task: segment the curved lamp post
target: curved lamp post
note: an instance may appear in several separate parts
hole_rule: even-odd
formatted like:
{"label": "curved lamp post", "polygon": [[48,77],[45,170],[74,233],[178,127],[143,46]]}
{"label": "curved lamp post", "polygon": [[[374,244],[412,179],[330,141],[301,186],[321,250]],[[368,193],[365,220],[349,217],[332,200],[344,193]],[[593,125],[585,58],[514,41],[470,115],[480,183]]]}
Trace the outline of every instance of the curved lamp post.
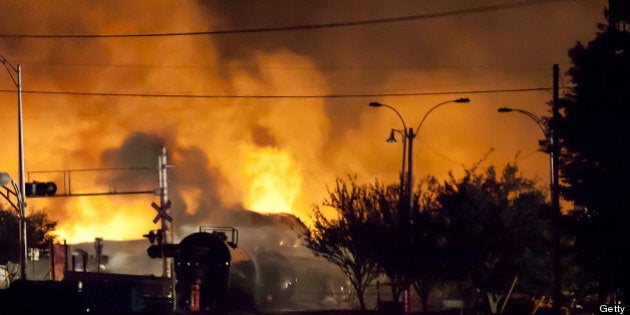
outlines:
{"label": "curved lamp post", "polygon": [[[402,173],[404,174],[405,159],[404,161],[405,149],[407,152],[407,170],[406,181],[404,175],[401,176],[401,186],[406,186],[406,191],[409,197],[409,219],[412,218],[411,214],[413,210],[412,177],[413,176],[412,159],[413,139],[417,136],[420,129],[429,114],[440,106],[450,103],[467,103],[471,100],[467,98],[457,98],[459,99],[448,100],[437,104],[430,108],[422,118],[416,129],[408,128],[401,114],[393,107],[389,105],[376,102],[369,103],[369,106],[374,107],[386,107],[394,111],[401,121],[404,128],[402,132],[403,136],[403,142],[407,141],[403,148],[403,169]],[[395,139],[394,135],[395,129],[393,129],[388,140]]]}
{"label": "curved lamp post", "polygon": [[[546,129],[541,119],[531,112],[521,109],[516,108],[500,107],[497,112],[503,113],[514,112],[522,114],[527,116],[535,122],[542,131],[550,147],[549,154],[550,176],[550,185],[552,216],[551,222],[552,262],[552,277],[553,281],[552,294],[554,306],[554,314],[559,314],[561,294],[561,274],[560,265],[559,230],[560,208],[559,195],[558,166],[557,162],[558,156],[558,150],[556,136],[552,128]],[[554,109],[554,116],[557,115]]]}
{"label": "curved lamp post", "polygon": [[[13,208],[17,211],[19,220],[19,255],[20,279],[26,280],[26,254],[27,256],[26,230],[25,201],[24,196],[17,183],[12,179],[8,173],[4,172],[0,172],[0,185],[5,191],[0,191],[0,195],[6,199]],[[11,194],[18,200],[15,204],[11,199]],[[13,186],[13,191],[6,187],[9,183]]]}
{"label": "curved lamp post", "polygon": [[18,154],[19,176],[19,189],[16,189],[15,193],[20,195],[18,199],[18,208],[20,212],[20,275],[21,279],[26,280],[26,264],[27,246],[25,212],[25,201],[24,162],[23,136],[22,113],[22,89],[21,68],[20,64],[16,67],[11,64],[4,56],[0,55],[0,61],[7,71],[17,90],[18,120]]}
{"label": "curved lamp post", "polygon": [[[534,114],[528,111],[522,109],[505,107],[501,107],[496,110],[500,113],[516,112],[527,116],[534,121],[542,132],[549,144],[551,148],[555,148],[554,140],[550,132],[547,131],[541,119]],[[550,158],[550,190],[552,194],[552,207],[554,204],[554,199],[558,198],[559,195],[557,195],[558,191],[556,188],[557,181],[555,160],[555,153],[553,149],[549,152]]]}

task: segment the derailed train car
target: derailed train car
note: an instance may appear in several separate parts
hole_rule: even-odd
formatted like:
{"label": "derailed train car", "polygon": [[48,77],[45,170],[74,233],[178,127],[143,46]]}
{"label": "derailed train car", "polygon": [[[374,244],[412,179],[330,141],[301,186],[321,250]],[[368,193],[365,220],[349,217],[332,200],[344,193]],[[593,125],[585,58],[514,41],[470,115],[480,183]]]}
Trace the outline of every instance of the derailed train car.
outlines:
{"label": "derailed train car", "polygon": [[297,277],[288,260],[279,253],[265,251],[257,253],[255,258],[238,246],[238,231],[233,228],[207,228],[202,227],[199,232],[187,235],[176,247],[173,253],[177,283],[176,287],[176,310],[185,313],[193,312],[224,313],[238,311],[254,311],[260,308],[290,308],[294,289],[293,285]]}
{"label": "derailed train car", "polygon": [[275,251],[263,251],[256,254],[255,259],[258,272],[258,281],[257,294],[259,308],[267,310],[280,309],[284,310],[294,308],[293,296],[297,279],[296,273],[290,261],[283,255]]}
{"label": "derailed train car", "polygon": [[256,307],[256,265],[250,256],[243,250],[238,248],[234,236],[234,230],[232,230],[233,239],[229,242],[225,233],[220,231],[201,231],[187,236],[180,242],[174,257],[177,282],[176,287],[176,309],[185,312],[203,312],[222,313],[230,311],[254,311]]}

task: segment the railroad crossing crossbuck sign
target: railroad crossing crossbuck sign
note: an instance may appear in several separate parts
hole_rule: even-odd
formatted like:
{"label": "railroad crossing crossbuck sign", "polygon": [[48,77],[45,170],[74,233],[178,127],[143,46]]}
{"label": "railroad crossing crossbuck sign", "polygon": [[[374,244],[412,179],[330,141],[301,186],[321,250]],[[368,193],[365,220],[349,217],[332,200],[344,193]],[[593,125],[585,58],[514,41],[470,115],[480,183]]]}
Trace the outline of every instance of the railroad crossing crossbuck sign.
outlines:
{"label": "railroad crossing crossbuck sign", "polygon": [[168,214],[167,215],[166,210],[170,208],[171,204],[171,201],[169,200],[161,207],[159,206],[154,202],[150,205],[158,212],[156,216],[153,220],[153,223],[156,223],[161,219],[165,220],[169,222],[172,222],[173,218]]}

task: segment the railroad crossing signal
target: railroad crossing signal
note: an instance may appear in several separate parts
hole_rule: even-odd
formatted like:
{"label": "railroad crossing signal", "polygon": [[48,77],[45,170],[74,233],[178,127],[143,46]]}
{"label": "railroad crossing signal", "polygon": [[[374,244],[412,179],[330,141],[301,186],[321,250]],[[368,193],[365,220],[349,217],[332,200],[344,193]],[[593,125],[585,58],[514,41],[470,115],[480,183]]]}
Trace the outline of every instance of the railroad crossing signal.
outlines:
{"label": "railroad crossing signal", "polygon": [[158,244],[162,244],[163,240],[163,230],[161,229],[157,229],[159,230],[152,230],[148,233],[143,235],[143,237],[147,238],[151,244],[153,244],[157,241]]}
{"label": "railroad crossing signal", "polygon": [[165,220],[169,222],[172,222],[173,218],[167,213],[166,214],[166,210],[170,208],[171,204],[170,200],[164,204],[160,207],[154,202],[150,205],[158,212],[156,216],[153,220],[153,223],[157,223],[159,219]]}
{"label": "railroad crossing signal", "polygon": [[147,238],[152,245],[147,248],[147,252],[150,258],[160,258],[173,257],[177,254],[178,250],[178,244],[174,244],[164,243],[164,230],[159,229],[157,230],[152,230],[148,233],[143,235],[143,237]]}
{"label": "railroad crossing signal", "polygon": [[179,250],[179,245],[177,244],[162,244],[160,245],[152,245],[147,248],[147,253],[150,258],[161,258],[172,257],[176,256]]}

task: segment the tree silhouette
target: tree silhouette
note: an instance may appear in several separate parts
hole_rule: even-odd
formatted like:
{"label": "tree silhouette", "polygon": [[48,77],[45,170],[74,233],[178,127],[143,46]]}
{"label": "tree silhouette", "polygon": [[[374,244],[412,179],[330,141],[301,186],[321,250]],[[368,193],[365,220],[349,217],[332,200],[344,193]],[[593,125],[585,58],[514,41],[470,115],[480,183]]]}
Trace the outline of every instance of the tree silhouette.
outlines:
{"label": "tree silhouette", "polygon": [[445,245],[438,251],[442,257],[439,261],[446,273],[454,280],[477,289],[486,294],[496,310],[496,302],[507,290],[515,277],[519,276],[519,289],[534,294],[543,294],[548,286],[548,261],[549,241],[545,233],[548,228],[548,219],[541,215],[546,206],[542,192],[536,188],[535,181],[520,177],[516,166],[507,165],[499,179],[493,167],[488,168],[484,173],[480,173],[474,168],[466,170],[465,176],[460,179],[452,177],[440,186],[437,198],[441,208],[438,212],[444,221],[443,232]]}
{"label": "tree silhouette", "polygon": [[451,177],[442,183],[430,177],[420,181],[415,196],[413,222],[402,222],[397,211],[409,211],[400,202],[399,186],[378,183],[358,185],[355,177],[349,176],[347,181],[338,179],[329,193],[329,198],[313,208],[313,227],[304,233],[304,244],[317,255],[324,257],[341,268],[356,290],[361,307],[365,308],[363,297],[365,289],[381,270],[390,279],[395,302],[402,291],[412,285],[426,302],[431,286],[449,281],[460,283],[460,288],[479,289],[495,299],[508,290],[515,276],[519,276],[519,289],[537,295],[547,294],[549,274],[549,211],[544,194],[536,187],[536,181],[520,177],[517,166],[507,165],[499,177],[492,166],[481,174],[475,167],[468,169],[462,178]]}
{"label": "tree silhouette", "polygon": [[[367,285],[382,271],[390,281],[392,291],[393,301],[398,302],[402,291],[410,288],[412,284],[420,284],[424,288],[444,279],[443,274],[436,273],[441,266],[440,256],[435,253],[439,237],[438,216],[428,205],[435,207],[435,203],[430,201],[429,195],[434,194],[437,187],[435,179],[421,181],[421,183],[431,183],[426,191],[418,192],[415,199],[414,224],[399,219],[408,217],[399,215],[399,211],[409,211],[407,198],[400,198],[400,185],[385,185],[377,181],[363,185],[356,184],[356,177],[349,176],[347,181],[337,180],[334,189],[329,190],[330,199],[325,200],[322,205],[314,206],[314,228],[305,233],[305,245],[317,255],[324,257],[339,266],[355,287],[362,309],[364,304],[362,295]],[[336,211],[333,220],[326,216],[324,210],[328,206]],[[423,207],[423,211],[417,211],[418,203]],[[424,299],[428,294],[428,290],[424,290]],[[416,281],[421,278],[421,282]]]}
{"label": "tree silhouette", "polygon": [[626,203],[627,181],[630,176],[630,126],[626,110],[630,102],[630,33],[600,24],[600,32],[586,46],[578,42],[569,52],[573,65],[568,72],[574,85],[560,101],[562,118],[551,122],[551,127],[558,133],[561,148],[560,163],[561,176],[565,184],[562,191],[565,198],[583,206],[586,212],[575,216],[575,256],[581,264],[585,273],[593,276],[591,283],[603,290],[622,289],[627,292],[630,287],[630,273],[627,267],[630,263],[629,255],[619,255],[617,249],[630,247],[630,238],[625,236],[626,225],[630,218]]}
{"label": "tree silhouette", "polygon": [[409,205],[407,197],[400,198],[400,187],[396,185],[383,185],[377,182],[369,185],[369,207],[379,219],[375,223],[374,232],[380,236],[371,245],[374,249],[374,259],[391,282],[393,302],[399,302],[402,291],[414,287],[424,301],[428,296],[429,290],[432,285],[446,280],[446,272],[443,268],[442,257],[439,252],[440,248],[442,220],[436,210],[435,195],[438,186],[435,178],[428,177],[419,181],[414,198],[414,208],[411,217],[412,221],[401,221],[400,218],[410,218],[410,215],[399,215],[399,211],[409,211]]}
{"label": "tree silhouette", "polygon": [[378,275],[379,267],[373,259],[374,254],[372,244],[378,237],[374,232],[374,212],[367,206],[368,194],[367,186],[362,186],[356,183],[356,176],[348,176],[348,180],[337,179],[333,188],[328,188],[329,198],[324,200],[322,204],[313,206],[313,228],[305,230],[303,234],[305,246],[313,251],[315,255],[326,259],[339,267],[349,280],[356,292],[359,303],[362,310],[366,309],[364,298],[364,294],[367,287]]}
{"label": "tree silhouette", "polygon": [[[5,204],[0,204],[0,264],[5,264],[9,261],[18,261],[19,244],[18,223],[18,217],[16,211]],[[29,248],[35,248],[46,249],[50,243],[54,240],[53,232],[57,223],[50,220],[45,212],[41,211],[32,211],[27,217],[27,240]]]}

